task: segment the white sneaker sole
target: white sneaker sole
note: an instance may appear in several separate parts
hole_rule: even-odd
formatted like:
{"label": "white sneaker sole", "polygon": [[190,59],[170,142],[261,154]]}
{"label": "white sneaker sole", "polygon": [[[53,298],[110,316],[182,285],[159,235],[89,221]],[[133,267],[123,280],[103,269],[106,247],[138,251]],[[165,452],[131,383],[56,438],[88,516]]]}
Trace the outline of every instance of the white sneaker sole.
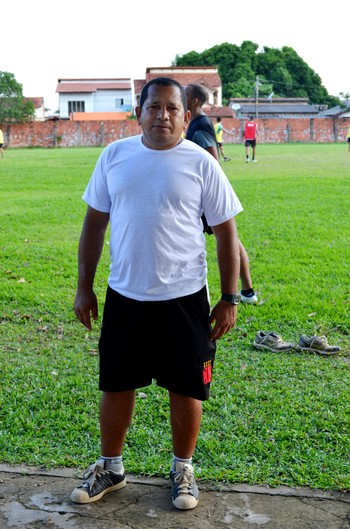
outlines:
{"label": "white sneaker sole", "polygon": [[92,497],[89,497],[88,493],[82,489],[77,488],[72,491],[70,498],[74,503],[81,504],[91,503],[100,500],[104,495],[114,491],[120,490],[126,486],[126,477],[124,480],[119,483],[104,490],[100,493]]}
{"label": "white sneaker sole", "polygon": [[297,344],[296,348],[298,351],[302,351],[319,354],[319,355],[326,356],[334,355],[338,354],[340,350],[334,351],[328,351],[314,348],[310,347],[302,347],[298,345]]}
{"label": "white sneaker sole", "polygon": [[254,341],[253,343],[254,347],[258,348],[259,349],[266,349],[272,352],[281,352],[290,351],[292,348],[293,350],[293,345],[291,345],[287,347],[278,349],[274,348],[271,348],[271,347],[261,343],[258,343]]}

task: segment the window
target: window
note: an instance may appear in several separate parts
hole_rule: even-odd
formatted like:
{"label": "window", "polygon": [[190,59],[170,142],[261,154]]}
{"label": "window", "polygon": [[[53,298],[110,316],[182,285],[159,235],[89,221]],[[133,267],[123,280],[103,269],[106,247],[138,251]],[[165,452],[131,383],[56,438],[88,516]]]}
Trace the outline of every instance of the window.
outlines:
{"label": "window", "polygon": [[70,114],[74,112],[85,112],[85,101],[69,101],[68,104],[68,113]]}
{"label": "window", "polygon": [[119,109],[123,107],[124,103],[124,99],[122,98],[116,98],[115,101],[115,108]]}

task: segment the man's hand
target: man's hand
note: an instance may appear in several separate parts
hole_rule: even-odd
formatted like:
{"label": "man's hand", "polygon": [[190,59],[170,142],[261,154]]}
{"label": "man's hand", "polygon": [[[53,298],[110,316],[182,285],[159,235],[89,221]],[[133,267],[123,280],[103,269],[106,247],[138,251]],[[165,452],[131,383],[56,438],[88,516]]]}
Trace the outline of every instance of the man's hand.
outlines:
{"label": "man's hand", "polygon": [[74,311],[78,319],[88,330],[92,330],[91,317],[96,321],[98,317],[98,304],[96,295],[92,289],[86,290],[82,289],[78,290],[75,298],[74,307]]}
{"label": "man's hand", "polygon": [[219,301],[212,311],[209,320],[212,325],[215,322],[211,335],[211,339],[214,341],[219,339],[228,332],[235,326],[237,317],[237,305],[232,305],[225,301]]}

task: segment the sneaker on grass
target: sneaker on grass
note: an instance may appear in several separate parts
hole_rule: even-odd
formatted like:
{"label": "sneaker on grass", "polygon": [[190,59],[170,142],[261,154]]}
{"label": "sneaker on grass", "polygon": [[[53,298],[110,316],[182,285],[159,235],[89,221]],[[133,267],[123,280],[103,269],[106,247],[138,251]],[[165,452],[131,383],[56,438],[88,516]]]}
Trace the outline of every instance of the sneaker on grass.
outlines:
{"label": "sneaker on grass", "polygon": [[183,510],[187,510],[195,508],[198,503],[199,493],[194,476],[194,471],[192,465],[186,463],[176,462],[176,469],[170,471],[170,477],[172,489],[172,501],[174,506],[178,509]]}
{"label": "sneaker on grass", "polygon": [[296,349],[300,351],[314,352],[321,355],[331,355],[336,354],[342,349],[338,346],[331,346],[329,345],[325,336],[315,336],[307,337],[304,333],[300,338]]}
{"label": "sneaker on grass", "polygon": [[291,350],[294,346],[294,344],[284,341],[281,336],[274,332],[269,332],[259,331],[256,335],[255,341],[253,343],[254,347],[261,349],[265,349],[269,350],[273,352],[280,352],[287,351]]}
{"label": "sneaker on grass", "polygon": [[242,290],[241,292],[241,301],[242,303],[253,304],[257,304],[258,302],[258,298],[255,292],[252,293],[246,296],[242,294]]}
{"label": "sneaker on grass", "polygon": [[99,459],[97,462],[86,469],[82,475],[83,483],[73,490],[71,494],[71,500],[76,503],[83,504],[93,502],[99,500],[104,494],[121,489],[126,485],[126,481],[124,467],[118,468],[121,472],[117,472],[111,468],[105,469],[105,461]]}

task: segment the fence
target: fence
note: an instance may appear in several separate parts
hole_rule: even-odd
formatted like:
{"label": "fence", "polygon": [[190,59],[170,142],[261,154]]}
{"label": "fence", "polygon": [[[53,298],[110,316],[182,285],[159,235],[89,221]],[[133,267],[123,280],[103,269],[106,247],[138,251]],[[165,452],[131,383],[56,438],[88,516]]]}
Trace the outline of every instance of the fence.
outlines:
{"label": "fence", "polygon": [[[59,120],[58,121],[32,122],[25,124],[1,125],[4,135],[5,148],[39,147],[52,148],[59,147],[98,146],[105,146],[113,141],[141,133],[141,128],[136,120],[96,121],[81,121]],[[314,143],[323,143],[346,142],[348,128],[350,124],[350,118],[258,118],[258,143],[286,143],[291,142]],[[221,121],[224,127],[234,135],[224,135],[224,143],[242,143],[245,121],[233,118],[225,118]]]}

